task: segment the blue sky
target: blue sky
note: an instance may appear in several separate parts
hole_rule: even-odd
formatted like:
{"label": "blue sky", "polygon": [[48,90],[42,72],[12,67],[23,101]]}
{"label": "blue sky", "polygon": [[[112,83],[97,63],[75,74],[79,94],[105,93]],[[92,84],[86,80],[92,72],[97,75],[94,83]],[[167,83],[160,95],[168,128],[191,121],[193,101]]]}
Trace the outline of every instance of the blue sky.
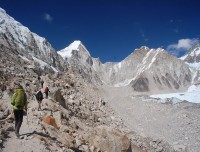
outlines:
{"label": "blue sky", "polygon": [[156,48],[161,47],[168,50],[172,54],[179,56],[181,55],[195,43],[197,42],[200,36],[200,20],[199,11],[200,1],[196,0],[16,0],[0,0],[0,6],[11,16],[35,33],[47,39],[56,50],[63,49],[75,40],[81,40],[93,57],[99,57],[102,62],[110,61],[115,62],[123,60],[126,57],[135,49],[145,45],[151,48]]}

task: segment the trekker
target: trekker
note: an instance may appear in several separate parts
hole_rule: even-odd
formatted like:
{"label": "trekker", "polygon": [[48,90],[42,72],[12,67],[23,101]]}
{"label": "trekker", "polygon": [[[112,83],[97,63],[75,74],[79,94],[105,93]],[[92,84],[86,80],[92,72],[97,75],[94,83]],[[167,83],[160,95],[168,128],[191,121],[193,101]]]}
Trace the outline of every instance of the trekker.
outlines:
{"label": "trekker", "polygon": [[41,87],[42,88],[43,88],[44,80],[42,80],[40,81]]}
{"label": "trekker", "polygon": [[19,137],[19,131],[23,121],[23,110],[25,109],[27,113],[27,104],[28,106],[27,96],[23,88],[19,83],[18,86],[16,90],[11,99],[11,103],[13,106],[15,121],[15,133],[18,139]]}
{"label": "trekker", "polygon": [[43,95],[41,91],[38,91],[35,96],[36,96],[36,99],[38,103],[38,111],[41,110],[41,104],[43,99]]}
{"label": "trekker", "polygon": [[44,89],[44,92],[46,96],[47,99],[48,97],[48,92],[50,92],[48,86]]}

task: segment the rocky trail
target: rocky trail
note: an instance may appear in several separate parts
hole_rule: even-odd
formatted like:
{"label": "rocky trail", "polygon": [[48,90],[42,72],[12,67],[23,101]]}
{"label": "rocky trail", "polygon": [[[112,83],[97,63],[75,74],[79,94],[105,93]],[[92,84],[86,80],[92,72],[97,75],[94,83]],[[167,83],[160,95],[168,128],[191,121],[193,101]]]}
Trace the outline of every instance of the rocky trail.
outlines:
{"label": "rocky trail", "polygon": [[[41,120],[36,117],[36,114],[34,117],[35,112],[31,110],[38,108],[37,107],[37,103],[35,100],[31,100],[29,106],[28,110],[27,115],[23,117],[23,121],[22,125],[20,129],[20,136],[21,137],[17,138],[14,132],[14,129],[9,129],[11,130],[8,135],[8,136],[5,141],[4,145],[2,149],[3,152],[41,152],[39,151],[45,152],[49,152],[50,150],[48,147],[48,141],[51,140],[51,144],[54,144],[55,148],[58,150],[59,150],[58,146],[55,146],[56,144],[56,140],[54,139],[49,138],[49,135],[43,132],[40,123]],[[12,128],[12,125],[9,127]]]}
{"label": "rocky trail", "polygon": [[[129,88],[116,88],[107,86],[97,89],[91,85],[82,83],[78,77],[77,81],[73,75],[71,80],[69,77],[65,80],[66,76],[64,78],[52,80],[47,77],[41,77],[46,80],[45,85],[50,85],[51,91],[49,99],[43,99],[41,112],[36,109],[38,105],[36,99],[29,99],[28,118],[27,124],[27,116],[24,116],[23,124],[20,130],[21,138],[17,139],[14,133],[14,121],[10,113],[12,110],[9,93],[5,91],[1,103],[2,112],[1,113],[1,143],[3,152],[8,152],[12,151],[21,152],[57,151],[64,152],[82,151],[83,152],[101,152],[99,151],[119,152],[123,150],[127,152],[185,152],[196,152],[200,147],[200,127],[200,105],[184,102],[176,104],[168,103],[163,103],[158,99],[153,99],[146,95],[137,95],[130,91]],[[4,118],[8,119],[3,123]]]}

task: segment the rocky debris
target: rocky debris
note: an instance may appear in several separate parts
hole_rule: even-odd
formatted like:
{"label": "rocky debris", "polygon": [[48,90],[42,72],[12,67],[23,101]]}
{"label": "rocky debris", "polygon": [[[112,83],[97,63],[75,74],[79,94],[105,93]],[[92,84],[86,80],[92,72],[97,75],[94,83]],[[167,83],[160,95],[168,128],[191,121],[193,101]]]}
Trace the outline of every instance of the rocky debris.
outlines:
{"label": "rocky debris", "polygon": [[101,151],[118,152],[130,152],[131,150],[131,145],[130,141],[127,136],[120,131],[116,129],[113,129],[109,127],[105,126],[99,126],[95,127],[91,134],[90,136],[89,134],[89,143],[95,147],[100,149]]}

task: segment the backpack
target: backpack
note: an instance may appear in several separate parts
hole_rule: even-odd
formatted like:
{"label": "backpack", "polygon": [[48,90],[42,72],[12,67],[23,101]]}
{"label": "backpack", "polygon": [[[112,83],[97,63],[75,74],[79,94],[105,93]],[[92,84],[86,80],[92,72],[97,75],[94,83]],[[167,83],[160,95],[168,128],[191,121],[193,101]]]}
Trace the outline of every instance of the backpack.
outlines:
{"label": "backpack", "polygon": [[24,91],[20,90],[16,92],[15,105],[15,107],[19,108],[23,108],[25,103],[26,97],[26,95]]}
{"label": "backpack", "polygon": [[46,87],[44,91],[46,94],[49,90],[48,87]]}
{"label": "backpack", "polygon": [[40,91],[36,94],[36,98],[38,101],[42,101],[43,99],[43,95],[41,91]]}

